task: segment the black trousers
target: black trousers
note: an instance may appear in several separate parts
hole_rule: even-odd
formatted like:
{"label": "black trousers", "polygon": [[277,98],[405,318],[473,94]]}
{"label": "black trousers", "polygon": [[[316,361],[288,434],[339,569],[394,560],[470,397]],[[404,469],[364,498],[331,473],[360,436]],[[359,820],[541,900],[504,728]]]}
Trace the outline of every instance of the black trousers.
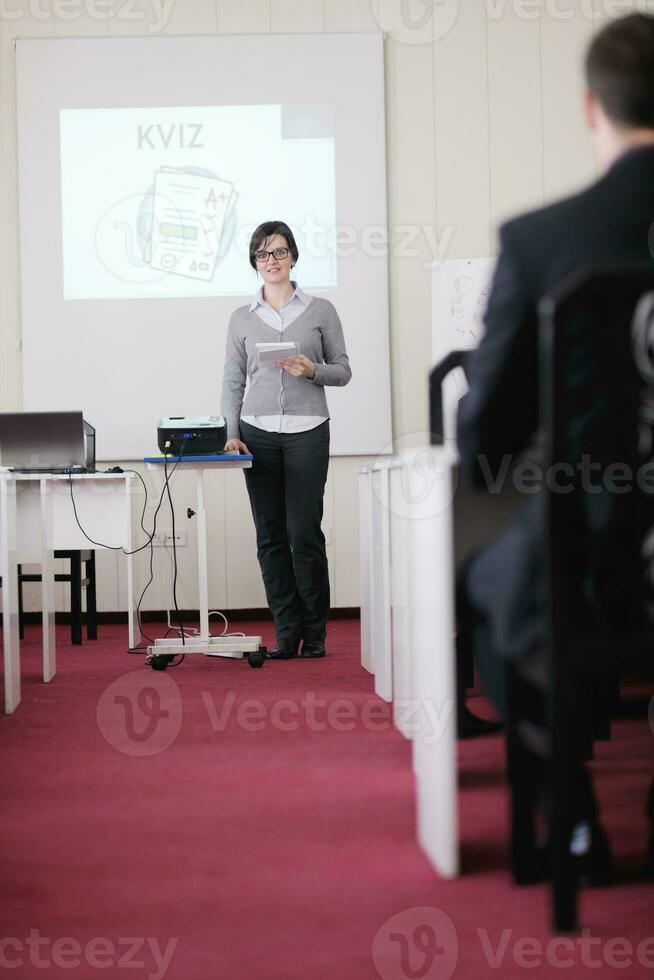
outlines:
{"label": "black trousers", "polygon": [[471,555],[458,570],[456,580],[456,610],[457,634],[456,653],[457,705],[460,712],[465,704],[466,689],[472,686],[474,681],[474,669],[476,665],[485,692],[494,705],[503,723],[507,722],[506,699],[506,661],[492,646],[492,632],[487,617],[477,609],[471,600],[468,580],[470,569],[477,555]]}
{"label": "black trousers", "polygon": [[258,556],[269,608],[273,616],[278,642],[299,640],[324,641],[330,605],[329,577],[324,535],[321,528],[324,490],[328,470],[330,434],[329,424],[328,420],[315,428],[299,433],[272,433],[240,421],[241,438],[254,456],[252,468],[244,471],[256,531]]}
{"label": "black trousers", "polygon": [[[537,797],[545,818],[549,818],[548,775],[549,741],[543,741],[542,752],[534,752],[533,734],[530,745],[526,736],[535,729],[545,731],[547,720],[546,691],[537,683],[524,675],[520,657],[509,657],[495,648],[489,616],[477,606],[471,596],[470,580],[474,564],[482,553],[477,551],[459,569],[456,586],[458,704],[462,704],[474,665],[477,669],[485,692],[494,705],[508,733],[508,741],[515,740],[510,756],[509,779],[514,782],[520,781],[531,795]],[[591,745],[581,719],[580,718],[579,741],[576,745],[575,774],[570,808],[575,820],[594,821],[597,817],[597,806],[590,775],[584,764]],[[546,664],[538,671],[547,679],[547,671],[545,651],[535,651],[532,658],[542,657]],[[510,691],[507,684],[510,673],[511,678]]]}

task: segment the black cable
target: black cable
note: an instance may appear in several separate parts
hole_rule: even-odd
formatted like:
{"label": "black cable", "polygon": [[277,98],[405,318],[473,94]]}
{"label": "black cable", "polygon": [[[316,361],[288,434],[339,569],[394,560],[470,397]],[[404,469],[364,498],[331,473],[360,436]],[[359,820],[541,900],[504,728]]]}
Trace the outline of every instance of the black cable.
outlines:
{"label": "black cable", "polygon": [[[153,540],[156,529],[156,519],[155,521],[152,534],[146,529],[144,522],[149,497],[147,485],[145,482],[141,473],[134,469],[128,468],[122,471],[135,474],[140,480],[144,490],[144,502],[140,518],[140,527],[148,538],[148,543],[150,547],[151,559],[153,559]],[[140,608],[143,596],[146,592],[143,592],[137,605],[136,612],[137,625],[141,639],[145,638],[151,645],[154,641],[144,631],[142,627],[141,614]],[[147,651],[147,646],[142,646],[140,642],[135,648],[128,648],[128,653],[141,653]]]}
{"label": "black cable", "polygon": [[78,517],[74,496],[72,476],[69,472],[68,476],[70,493],[75,519],[78,526],[85,538],[96,546],[110,550],[122,551],[124,546],[111,546],[103,543],[97,542],[86,533],[82,527]]}
{"label": "black cable", "polygon": [[[174,571],[173,580],[173,601],[179,627],[182,642],[182,646],[185,646],[185,638],[184,627],[178,605],[176,592],[177,584],[178,570],[175,533],[176,532],[174,507],[167,472],[167,455],[164,451],[164,464],[165,486],[168,497],[171,515],[172,542]],[[181,451],[179,457],[181,460]]]}
{"label": "black cable", "polygon": [[[120,548],[106,545],[98,545],[112,550],[121,550],[127,555],[134,554],[150,546],[150,577],[139,598],[136,609],[137,624],[141,639],[145,638],[151,646],[155,641],[143,630],[141,618],[141,604],[146,593],[154,578],[153,559],[154,555],[153,540],[156,533],[156,524],[157,516],[163,502],[165,489],[163,487],[153,519],[153,529],[151,535],[143,525],[144,514],[147,503],[147,487],[141,476],[146,496],[141,516],[141,525],[148,538],[148,542],[134,551],[128,551],[121,546]],[[78,525],[84,536],[93,543],[97,543],[86,534],[79,521],[72,486],[72,480],[69,476],[71,495],[75,517]],[[144,651],[137,646],[127,652],[140,653]]]}
{"label": "black cable", "polygon": [[[154,569],[153,565],[154,551],[153,541],[156,531],[156,521],[157,515],[163,501],[163,495],[164,491],[163,488],[153,519],[153,530],[149,540],[150,550],[150,555],[149,568],[150,576],[142,591],[137,604],[136,611],[137,624],[141,638],[145,638],[151,646],[155,642],[143,629],[141,617],[141,604],[146,593],[154,578]],[[140,646],[128,649],[128,653],[140,653],[147,649]]]}
{"label": "black cable", "polygon": [[[156,529],[156,513],[152,534],[148,532],[144,525],[144,517],[148,501],[147,485],[138,471],[134,470],[128,470],[139,477],[144,488],[145,496],[140,521],[141,526],[144,532],[148,537],[148,541],[141,547],[131,552],[127,551],[123,546],[112,546],[94,541],[85,531],[79,520],[74,494],[72,477],[69,473],[69,487],[73,511],[77,525],[84,536],[93,544],[108,550],[122,551],[127,555],[134,554],[149,546],[151,550],[151,565],[152,567],[153,540]],[[145,590],[139,600],[136,611],[137,621],[140,636],[152,643],[151,638],[143,632],[140,614],[140,607]],[[128,653],[139,653],[143,651],[138,647],[128,649]]]}
{"label": "black cable", "polygon": [[139,598],[137,606],[137,618],[139,625],[139,632],[149,641],[150,645],[154,645],[154,640],[144,633],[142,629],[140,615],[140,608],[145,595],[147,591],[154,579],[154,549],[153,540],[156,533],[157,517],[163,503],[166,487],[164,483],[156,509],[153,516],[153,527],[150,544],[149,578],[145,585]]}
{"label": "black cable", "polygon": [[[148,541],[138,548],[130,551],[121,546],[111,546],[94,540],[86,533],[79,520],[74,496],[72,476],[69,472],[69,486],[74,515],[77,525],[86,539],[96,546],[110,550],[122,551],[126,555],[133,555],[150,546],[150,561],[149,565],[150,577],[141,594],[136,608],[137,624],[141,637],[149,641],[150,645],[154,645],[154,640],[143,631],[140,612],[142,602],[145,595],[154,578],[154,570],[153,563],[154,553],[153,540],[156,533],[156,526],[157,516],[162,505],[166,489],[170,497],[169,482],[181,460],[186,439],[184,439],[181,446],[179,456],[170,474],[167,473],[167,455],[164,453],[164,461],[165,483],[160,495],[159,501],[153,517],[153,528],[151,533],[144,527],[144,518],[148,501],[147,486],[141,474],[135,470],[125,471],[135,473],[140,479],[145,491],[145,498],[140,520],[141,528],[148,537]],[[138,646],[128,650],[128,653],[142,653]]]}
{"label": "black cable", "polygon": [[154,578],[154,567],[153,563],[154,555],[154,550],[153,539],[156,532],[156,518],[162,502],[163,502],[163,488],[161,497],[153,518],[153,530],[150,542],[150,551],[149,570],[150,576],[146,584],[143,589],[138,601],[136,610],[137,622],[141,638],[145,637],[149,644],[153,645],[154,641],[149,635],[145,633],[142,627],[141,612],[141,607],[144,597]]}
{"label": "black cable", "polygon": [[[176,661],[178,662],[172,661],[168,664],[168,668],[179,666],[184,660],[186,655],[187,654],[183,653],[179,655],[180,659]],[[164,640],[170,632],[179,632],[170,628],[169,628],[164,636]]]}
{"label": "black cable", "polygon": [[[153,568],[153,539],[156,532],[156,513],[153,523],[153,530],[151,536],[145,526],[144,521],[148,503],[148,491],[147,486],[140,472],[134,469],[127,469],[123,471],[135,474],[140,480],[144,490],[145,497],[140,519],[140,525],[143,531],[149,539],[150,553],[150,563],[151,571]],[[142,640],[145,639],[151,645],[155,642],[149,635],[144,632],[141,617],[141,604],[146,590],[144,590],[139,599],[136,609],[137,626],[139,631],[140,639],[139,645],[134,648],[128,649],[128,653],[141,653],[147,651],[147,645],[142,647]],[[151,584],[152,578],[148,584]]]}
{"label": "black cable", "polygon": [[140,521],[140,525],[145,534],[149,537],[149,533],[145,527],[144,522],[148,500],[148,489],[141,473],[134,469],[126,469],[122,472],[134,473],[140,480],[144,490],[144,503],[141,514]]}
{"label": "black cable", "polygon": [[[79,520],[74,496],[72,475],[68,474],[71,499],[76,522],[80,530],[86,539],[98,547],[108,550],[122,551],[126,555],[130,556],[138,553],[151,545],[156,531],[156,520],[151,534],[143,526],[143,510],[141,518],[141,525],[148,538],[146,543],[131,551],[126,549],[122,546],[113,546],[100,542],[94,540],[86,533]],[[181,454],[175,465],[167,478],[170,479],[174,473],[181,460]],[[155,512],[155,518],[162,503],[165,490],[164,486],[157,509]],[[144,506],[144,510],[147,503],[147,487],[146,489],[146,500]],[[140,474],[136,474],[140,476],[142,482],[145,488],[145,483]],[[133,470],[127,472],[138,472]]]}
{"label": "black cable", "polygon": [[140,608],[144,597],[147,591],[154,579],[154,551],[153,540],[156,533],[156,527],[157,517],[162,505],[167,488],[169,493],[169,481],[181,461],[184,449],[187,439],[183,439],[180,450],[179,456],[171,473],[167,474],[167,454],[164,452],[164,467],[165,481],[162,489],[157,507],[153,516],[153,527],[152,534],[150,538],[150,557],[149,568],[150,576],[142,592],[137,605],[137,620],[140,634],[148,640],[150,645],[154,645],[156,641],[143,632],[140,617]]}

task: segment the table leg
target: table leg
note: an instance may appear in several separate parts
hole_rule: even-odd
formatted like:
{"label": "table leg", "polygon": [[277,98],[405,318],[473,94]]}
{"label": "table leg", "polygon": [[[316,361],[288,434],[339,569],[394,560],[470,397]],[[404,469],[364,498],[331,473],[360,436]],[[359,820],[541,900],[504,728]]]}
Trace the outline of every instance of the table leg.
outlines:
{"label": "table leg", "polygon": [[55,598],[55,572],[53,542],[53,525],[51,481],[43,478],[40,483],[41,545],[40,564],[41,568],[42,619],[43,681],[48,683],[56,674]]}
{"label": "table leg", "polygon": [[369,672],[374,674],[374,651],[372,637],[372,618],[371,588],[373,561],[371,525],[373,508],[372,499],[372,475],[369,469],[362,468],[359,472],[358,482],[359,496],[360,549],[360,628],[361,666]]}
{"label": "table leg", "polygon": [[131,650],[136,645],[135,626],[134,584],[133,563],[134,538],[132,522],[132,493],[133,477],[128,473],[125,484],[126,504],[126,535],[127,565],[126,569],[127,589],[128,633],[128,645]]}
{"label": "table leg", "polygon": [[454,582],[453,578],[452,497],[452,463],[440,458],[438,449],[426,449],[407,456],[406,477],[406,496],[412,503],[412,519],[406,533],[410,582],[411,668],[412,698],[419,708],[416,716],[419,730],[413,741],[413,766],[416,779],[416,825],[418,841],[440,875],[449,879],[459,874],[457,781]]}
{"label": "table leg", "polygon": [[391,648],[390,559],[390,534],[389,467],[385,466],[372,472],[372,498],[373,504],[372,519],[372,533],[374,537],[372,552],[372,592],[371,613],[372,655],[375,680],[374,690],[379,697],[389,702],[393,699],[392,657]]}
{"label": "table leg", "polygon": [[197,522],[198,568],[199,598],[200,626],[200,636],[202,641],[209,641],[208,592],[208,570],[207,547],[206,514],[204,503],[204,489],[203,470],[200,466],[196,472],[197,500],[196,518]]}
{"label": "table leg", "polygon": [[2,478],[0,484],[0,575],[2,579],[2,599],[5,713],[12,713],[20,702],[20,658],[18,628],[17,567],[16,540],[16,483]]}

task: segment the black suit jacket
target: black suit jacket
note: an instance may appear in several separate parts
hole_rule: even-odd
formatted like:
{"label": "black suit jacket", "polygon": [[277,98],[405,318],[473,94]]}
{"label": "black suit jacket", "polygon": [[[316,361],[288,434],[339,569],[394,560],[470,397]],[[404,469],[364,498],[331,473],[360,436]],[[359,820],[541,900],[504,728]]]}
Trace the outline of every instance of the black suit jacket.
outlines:
{"label": "black suit jacket", "polygon": [[[458,446],[464,475],[477,486],[485,486],[487,472],[497,473],[505,454],[515,455],[524,452],[538,428],[537,307],[540,299],[580,268],[602,266],[615,267],[654,262],[654,145],[630,150],[620,158],[598,182],[577,195],[508,222],[500,230],[500,254],[485,319],[486,332],[477,350],[468,358],[469,392],[460,402],[458,417]],[[545,587],[542,534],[542,497],[531,498],[519,520],[472,563],[468,578],[468,592],[474,607],[489,619],[493,646],[502,655],[515,656],[544,641]]]}

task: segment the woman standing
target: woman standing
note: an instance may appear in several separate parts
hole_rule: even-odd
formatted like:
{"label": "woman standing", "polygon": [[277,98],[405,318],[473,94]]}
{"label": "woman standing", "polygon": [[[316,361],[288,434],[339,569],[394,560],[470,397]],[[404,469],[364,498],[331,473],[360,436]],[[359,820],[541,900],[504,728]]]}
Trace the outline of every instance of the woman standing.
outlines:
{"label": "woman standing", "polygon": [[[222,404],[228,437],[225,449],[253,453],[253,466],[244,473],[257,535],[258,558],[276,633],[276,648],[270,655],[277,660],[296,657],[302,641],[301,657],[323,657],[330,600],[327,558],[322,530],[323,498],[329,460],[329,418],[324,386],[348,384],[351,374],[340,319],[330,301],[304,293],[289,276],[298,259],[298,249],[291,230],[283,221],[268,221],[256,228],[250,243],[250,264],[264,280],[252,303],[237,309],[230,318],[226,349]],[[272,364],[258,364],[256,343],[297,342],[300,354]]]}

